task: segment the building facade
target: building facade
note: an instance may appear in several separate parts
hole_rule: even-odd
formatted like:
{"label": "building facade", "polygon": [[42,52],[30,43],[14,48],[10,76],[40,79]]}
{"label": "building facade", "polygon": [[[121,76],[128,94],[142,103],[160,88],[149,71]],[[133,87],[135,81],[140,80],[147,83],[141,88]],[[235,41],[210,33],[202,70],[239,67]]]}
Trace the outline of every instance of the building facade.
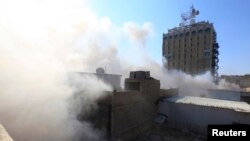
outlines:
{"label": "building facade", "polygon": [[165,68],[169,70],[180,70],[187,73],[192,75],[199,74],[209,71],[216,77],[218,76],[217,69],[218,71],[218,53],[219,55],[218,49],[219,47],[217,41],[216,32],[212,23],[202,21],[202,22],[195,23],[194,19],[195,15],[192,15],[195,11],[193,7],[191,7],[190,17],[186,17],[182,17],[185,21],[190,18],[191,22],[181,23],[179,27],[177,27],[168,30],[168,33],[163,33],[163,43],[162,47],[163,57],[167,60],[164,64]]}

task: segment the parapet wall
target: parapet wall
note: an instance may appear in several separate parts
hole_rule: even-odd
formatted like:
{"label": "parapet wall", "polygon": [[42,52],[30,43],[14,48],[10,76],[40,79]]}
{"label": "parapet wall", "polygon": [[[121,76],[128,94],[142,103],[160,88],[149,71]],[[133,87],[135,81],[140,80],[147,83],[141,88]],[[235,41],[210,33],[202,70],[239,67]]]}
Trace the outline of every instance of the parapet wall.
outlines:
{"label": "parapet wall", "polygon": [[159,112],[166,115],[168,118],[167,117],[167,122],[168,126],[181,129],[195,132],[203,134],[207,134],[207,125],[218,124],[250,124],[250,113],[248,112],[241,112],[235,111],[231,109],[215,107],[198,105],[188,104],[178,103],[165,101],[159,104]]}
{"label": "parapet wall", "polygon": [[113,96],[112,97],[112,106],[118,107],[117,106],[127,105],[131,104],[136,103],[143,100],[144,99],[141,94],[137,91],[124,91],[122,92],[114,92]]}
{"label": "parapet wall", "polygon": [[151,123],[156,114],[157,110],[157,107],[153,102],[146,99],[145,96],[138,92],[116,92],[118,93],[114,93],[112,100],[112,115],[111,120],[112,118],[111,124],[112,122],[111,131],[111,136],[115,138],[119,138],[123,140],[129,140],[134,138],[139,134],[149,129]]}
{"label": "parapet wall", "polygon": [[178,95],[178,88],[175,88],[171,89],[160,89],[160,97],[169,97]]}

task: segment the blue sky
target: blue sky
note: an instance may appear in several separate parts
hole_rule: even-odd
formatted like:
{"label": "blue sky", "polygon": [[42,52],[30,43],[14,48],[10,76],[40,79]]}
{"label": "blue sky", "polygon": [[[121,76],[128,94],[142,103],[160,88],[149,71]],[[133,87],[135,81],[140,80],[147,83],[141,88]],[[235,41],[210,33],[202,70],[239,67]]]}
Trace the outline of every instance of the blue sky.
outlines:
{"label": "blue sky", "polygon": [[196,19],[196,21],[206,21],[208,20],[213,23],[217,32],[218,42],[220,46],[219,65],[219,74],[243,74],[250,73],[250,7],[249,9],[250,1],[248,0],[97,0],[89,2],[91,8],[99,17],[105,16],[109,17],[115,25],[122,25],[124,22],[131,21],[141,24],[145,22],[151,22],[154,27],[154,36],[150,37],[147,41],[146,49],[150,56],[160,63],[162,58],[162,33],[167,31],[167,30],[176,26],[180,23],[180,14],[189,10],[189,7],[193,4],[195,8],[199,10],[200,14]]}

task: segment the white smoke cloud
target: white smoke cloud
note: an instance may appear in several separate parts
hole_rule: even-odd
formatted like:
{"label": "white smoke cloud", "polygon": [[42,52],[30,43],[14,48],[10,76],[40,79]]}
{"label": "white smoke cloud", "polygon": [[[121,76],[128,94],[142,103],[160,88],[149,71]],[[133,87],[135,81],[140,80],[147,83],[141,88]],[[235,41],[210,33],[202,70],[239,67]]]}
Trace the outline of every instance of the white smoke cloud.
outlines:
{"label": "white smoke cloud", "polygon": [[161,75],[163,87],[168,88],[179,88],[179,93],[180,95],[199,96],[207,94],[207,90],[210,89],[221,89],[236,90],[240,90],[239,86],[228,83],[223,80],[219,80],[218,84],[215,84],[213,77],[210,73],[211,72],[206,72],[206,73],[194,76],[178,71],[174,71],[170,72],[164,73]]}
{"label": "white smoke cloud", "polygon": [[[69,100],[76,91],[68,83],[68,72],[84,70],[85,66],[88,66],[90,62],[83,64],[82,60],[86,54],[90,56],[93,53],[85,54],[82,49],[77,46],[77,39],[81,37],[91,38],[86,42],[91,42],[92,33],[104,32],[108,29],[109,23],[106,18],[100,22],[93,12],[84,6],[86,5],[79,0],[72,1],[66,0],[49,1],[29,0],[20,1],[16,0],[4,1],[0,0],[0,82],[1,86],[0,95],[0,122],[7,128],[14,140],[27,141],[59,141],[80,140],[80,137],[86,140],[100,140],[101,133],[97,130],[91,127],[91,123],[81,123],[76,120],[77,109],[73,108],[74,112],[69,112],[73,105]],[[107,85],[95,78],[84,78],[82,86],[77,89],[82,90],[80,94],[85,100],[74,100],[74,105],[82,104],[85,110],[97,99],[103,95],[105,90],[112,90]],[[81,44],[83,46],[88,44]]]}
{"label": "white smoke cloud", "polygon": [[149,57],[149,56],[146,51],[141,51],[142,55],[141,58],[146,63],[144,63],[140,66],[132,66],[133,70],[145,70],[150,71],[151,75],[155,78],[160,80],[161,84],[161,88],[165,89],[174,88],[178,88],[179,90],[179,95],[200,96],[208,93],[207,89],[219,89],[236,90],[240,90],[240,88],[238,85],[232,84],[223,80],[219,80],[218,84],[215,84],[213,77],[210,72],[208,72],[198,75],[193,76],[185,73],[181,71],[174,70],[172,71],[168,71],[159,64],[156,61]]}
{"label": "white smoke cloud", "polygon": [[[140,45],[145,46],[147,38],[153,33],[153,27],[151,23],[145,23],[141,26],[133,22],[127,22],[121,27],[113,25],[112,21],[107,17],[99,17],[80,0],[25,0],[21,1],[17,0],[0,0],[0,109],[0,122],[6,127],[10,134],[15,140],[26,141],[59,141],[80,140],[83,138],[87,141],[91,141],[102,140],[103,134],[100,130],[94,129],[90,123],[76,121],[76,114],[80,112],[86,112],[94,107],[95,100],[100,98],[104,95],[103,91],[107,91],[111,88],[96,78],[74,76],[72,81],[81,83],[80,87],[70,87],[68,77],[69,72],[79,71],[92,72],[98,67],[107,67],[107,72],[121,74],[128,77],[129,71],[141,69],[151,71],[152,76],[161,80],[163,88],[178,87],[182,89],[183,93],[193,94],[192,90],[216,87],[211,81],[209,75],[193,77],[180,72],[168,73],[163,73],[160,65],[150,58],[145,50],[141,47],[142,55],[138,55],[138,59],[145,63],[136,65],[125,58],[119,57],[119,37],[125,32],[132,41]],[[223,82],[222,88],[231,86]],[[79,91],[81,95],[74,96]]]}
{"label": "white smoke cloud", "polygon": [[107,85],[101,80],[94,76],[76,74],[72,73],[70,79],[72,80],[69,82],[73,82],[73,86],[74,94],[69,100],[71,105],[68,107],[70,118],[74,119],[69,121],[74,129],[74,133],[77,137],[77,141],[85,140],[90,141],[103,141],[106,136],[105,132],[103,132],[99,129],[95,129],[90,122],[81,120],[81,121],[77,120],[79,115],[87,115],[93,110],[97,110],[97,106],[96,101],[101,98],[102,98],[107,95],[106,91],[111,91],[111,87]]}
{"label": "white smoke cloud", "polygon": [[127,34],[131,41],[132,41],[136,43],[140,43],[138,44],[142,46],[143,47],[144,47],[146,43],[146,41],[149,35],[153,34],[153,24],[149,22],[148,22],[145,23],[141,26],[134,22],[128,22],[126,23],[125,23],[123,27],[123,31]]}

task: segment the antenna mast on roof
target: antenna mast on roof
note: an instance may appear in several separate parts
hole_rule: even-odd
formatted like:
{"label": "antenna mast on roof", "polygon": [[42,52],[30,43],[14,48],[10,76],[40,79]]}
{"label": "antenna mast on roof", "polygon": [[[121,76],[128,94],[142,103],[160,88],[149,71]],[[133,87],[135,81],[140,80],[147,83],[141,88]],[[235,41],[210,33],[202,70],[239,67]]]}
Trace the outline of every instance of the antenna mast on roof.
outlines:
{"label": "antenna mast on roof", "polygon": [[188,12],[182,13],[181,16],[182,20],[180,24],[178,25],[183,26],[190,25],[195,23],[195,18],[198,14],[199,16],[199,11],[195,9],[194,10],[193,4],[190,8],[190,11]]}

